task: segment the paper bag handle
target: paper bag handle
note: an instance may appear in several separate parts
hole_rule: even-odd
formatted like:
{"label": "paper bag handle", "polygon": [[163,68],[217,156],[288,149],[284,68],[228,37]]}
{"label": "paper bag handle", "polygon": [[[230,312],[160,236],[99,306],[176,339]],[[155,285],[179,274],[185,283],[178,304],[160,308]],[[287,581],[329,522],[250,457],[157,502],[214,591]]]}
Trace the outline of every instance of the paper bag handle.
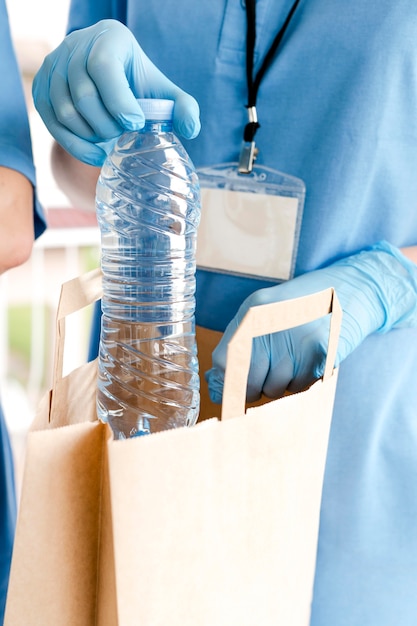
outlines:
{"label": "paper bag handle", "polygon": [[102,273],[99,267],[76,278],[69,280],[62,285],[57,309],[56,320],[56,332],[55,349],[53,369],[53,388],[55,388],[58,380],[62,379],[65,344],[65,318],[71,314],[75,313],[92,304],[101,298],[102,294]]}
{"label": "paper bag handle", "polygon": [[342,310],[334,289],[330,288],[305,297],[279,302],[256,306],[249,309],[234,334],[228,345],[222,407],[221,419],[225,420],[245,413],[246,390],[251,357],[252,339],[256,337],[289,329],[312,321],[331,313],[328,347],[323,380],[327,379],[332,375],[336,356],[342,316]]}
{"label": "paper bag handle", "polygon": [[[252,338],[285,330],[310,322],[331,313],[328,347],[323,380],[332,376],[336,355],[342,316],[342,310],[334,289],[330,288],[305,297],[253,307],[249,309],[229,343],[228,347],[221,417],[222,421],[245,413],[246,388],[251,356]],[[102,297],[102,273],[100,267],[66,282],[62,285],[56,315],[56,334],[53,370],[53,389],[58,380],[62,379],[65,344],[65,321],[66,317],[92,304]]]}

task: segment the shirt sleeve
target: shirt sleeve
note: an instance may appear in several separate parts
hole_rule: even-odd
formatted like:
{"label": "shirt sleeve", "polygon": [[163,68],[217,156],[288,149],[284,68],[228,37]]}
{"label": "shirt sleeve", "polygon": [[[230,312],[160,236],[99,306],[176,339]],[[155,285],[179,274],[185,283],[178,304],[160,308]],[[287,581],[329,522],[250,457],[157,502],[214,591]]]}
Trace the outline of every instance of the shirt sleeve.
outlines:
{"label": "shirt sleeve", "polygon": [[90,26],[103,19],[116,19],[126,24],[126,4],[127,0],[71,0],[67,28],[67,33]]}
{"label": "shirt sleeve", "polygon": [[45,229],[45,223],[44,212],[37,198],[36,191],[36,177],[33,159],[31,139],[29,123],[20,72],[16,59],[10,33],[7,11],[4,0],[0,0],[0,74],[2,83],[0,91],[0,165],[20,172],[31,182],[34,190],[34,208],[35,236],[38,237]]}

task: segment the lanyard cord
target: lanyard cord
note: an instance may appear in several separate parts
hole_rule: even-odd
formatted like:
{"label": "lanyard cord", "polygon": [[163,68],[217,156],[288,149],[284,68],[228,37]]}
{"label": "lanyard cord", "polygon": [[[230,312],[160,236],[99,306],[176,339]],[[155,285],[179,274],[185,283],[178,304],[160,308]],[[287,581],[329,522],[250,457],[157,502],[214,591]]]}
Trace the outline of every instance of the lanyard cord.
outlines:
{"label": "lanyard cord", "polygon": [[249,121],[244,130],[244,142],[253,142],[257,130],[260,126],[257,120],[256,109],[256,102],[258,90],[262,79],[272,60],[281,42],[287,28],[300,0],[295,0],[285,21],[275,38],[265,57],[261,66],[254,80],[253,75],[254,56],[256,37],[256,0],[246,0],[247,30],[246,53],[246,70],[248,94],[248,103],[245,107],[248,109]]}

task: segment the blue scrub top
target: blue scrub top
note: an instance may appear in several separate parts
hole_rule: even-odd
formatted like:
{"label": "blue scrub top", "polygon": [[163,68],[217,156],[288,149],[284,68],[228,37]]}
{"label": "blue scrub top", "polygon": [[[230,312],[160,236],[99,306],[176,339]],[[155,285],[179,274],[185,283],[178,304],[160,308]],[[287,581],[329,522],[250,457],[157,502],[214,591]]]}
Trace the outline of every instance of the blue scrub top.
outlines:
{"label": "blue scrub top", "polygon": [[[0,165],[19,171],[29,179],[34,188],[34,213],[35,235],[39,236],[45,229],[45,221],[43,211],[36,196],[35,185],[36,181],[32,153],[29,125],[20,74],[16,61],[10,37],[8,17],[4,0],[0,0],[0,75],[1,79],[0,98]],[[0,405],[0,625],[3,621],[16,518],[16,501],[13,456],[3,412]]]}
{"label": "blue scrub top", "polygon": [[[257,110],[261,126],[255,138],[260,152],[257,162],[303,179],[307,190],[295,274],[315,269],[384,239],[400,247],[417,243],[417,7],[414,0],[367,2],[359,0],[301,0],[277,55],[259,87]],[[415,626],[417,619],[417,348],[417,329],[403,329],[369,337],[341,365],[329,446],[323,494],[317,564],[311,626]],[[116,17],[127,23],[150,58],[173,80],[197,98],[201,108],[202,130],[198,139],[184,143],[196,166],[237,161],[246,120],[245,36],[246,22],[244,4],[235,0],[216,0],[199,4],[191,0],[157,0],[115,2],[72,0],[69,30],[86,26],[101,18]],[[198,273],[197,323],[222,329],[254,285],[232,278]],[[293,0],[257,0],[256,70],[289,11]]]}

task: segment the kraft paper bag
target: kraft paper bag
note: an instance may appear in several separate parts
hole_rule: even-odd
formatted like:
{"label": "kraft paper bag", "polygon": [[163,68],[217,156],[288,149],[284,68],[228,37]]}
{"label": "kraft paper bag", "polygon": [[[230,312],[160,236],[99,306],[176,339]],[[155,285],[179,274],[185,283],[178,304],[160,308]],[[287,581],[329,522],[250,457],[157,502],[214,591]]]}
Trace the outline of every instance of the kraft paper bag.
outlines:
{"label": "kraft paper bag", "polygon": [[[309,297],[251,308],[229,345],[221,419],[206,419],[197,425],[124,441],[113,441],[109,427],[98,422],[95,411],[96,360],[62,377],[66,316],[101,296],[101,275],[97,270],[63,285],[57,316],[57,342],[52,389],[42,401],[29,436],[5,621],[5,626],[249,626],[308,626],[315,565],[322,484],[337,374],[333,367],[342,313],[333,289]],[[245,394],[252,338],[307,322],[331,313],[328,356],[324,376],[306,391],[245,410]],[[210,343],[206,330],[199,335]]]}
{"label": "kraft paper bag", "polygon": [[63,285],[57,311],[55,352],[52,389],[42,398],[28,436],[25,463],[4,625],[15,626],[84,626],[96,624],[114,626],[117,620],[110,505],[108,485],[107,458],[104,452],[108,429],[96,420],[95,391],[98,365],[95,361],[84,365],[67,376],[62,377],[65,342],[65,321],[68,316],[98,299],[101,294],[101,272],[95,270]]}

